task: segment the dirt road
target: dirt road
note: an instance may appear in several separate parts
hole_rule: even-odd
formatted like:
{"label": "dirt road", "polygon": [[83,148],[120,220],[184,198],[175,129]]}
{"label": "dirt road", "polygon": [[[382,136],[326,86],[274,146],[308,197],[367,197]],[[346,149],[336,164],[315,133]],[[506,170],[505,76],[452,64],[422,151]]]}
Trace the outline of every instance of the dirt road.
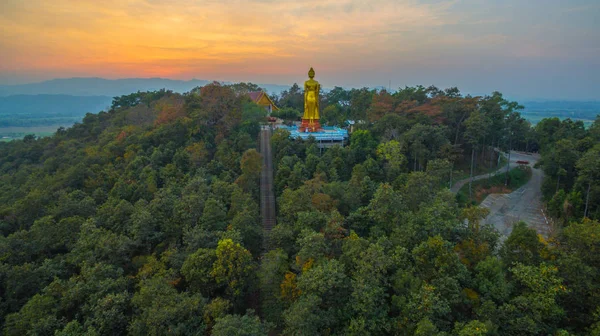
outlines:
{"label": "dirt road", "polygon": [[532,168],[539,159],[539,155],[512,151],[510,161],[513,168],[516,161],[529,161],[529,165],[532,169],[532,176],[529,182],[520,188],[509,194],[490,194],[481,204],[481,206],[490,209],[490,214],[485,218],[485,222],[492,224],[502,235],[507,236],[510,234],[513,225],[517,222],[522,220],[535,229],[544,236],[549,236],[550,228],[542,211],[541,190],[541,185],[543,177],[543,172],[539,169]]}

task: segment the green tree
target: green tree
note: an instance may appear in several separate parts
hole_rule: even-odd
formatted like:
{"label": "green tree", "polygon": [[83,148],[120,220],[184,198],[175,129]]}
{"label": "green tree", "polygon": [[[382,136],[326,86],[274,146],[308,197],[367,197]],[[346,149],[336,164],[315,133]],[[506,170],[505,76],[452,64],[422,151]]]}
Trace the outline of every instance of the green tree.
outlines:
{"label": "green tree", "polygon": [[251,179],[258,179],[262,170],[262,156],[254,149],[248,149],[243,155],[240,164],[242,173],[246,175]]}
{"label": "green tree", "polygon": [[299,111],[304,109],[303,108],[304,99],[303,95],[302,90],[297,83],[294,83],[289,90],[282,91],[280,96],[279,103],[280,107],[286,107],[293,108]]}
{"label": "green tree", "polygon": [[351,89],[349,93],[350,97],[350,116],[352,120],[359,121],[367,121],[367,111],[369,108],[375,91],[369,89],[365,87],[360,89]]}
{"label": "green tree", "polygon": [[131,216],[131,226],[129,229],[129,234],[133,239],[136,245],[145,251],[150,252],[152,248],[163,240],[163,233],[160,229],[160,225],[157,219],[148,208],[148,204],[145,200],[141,200],[136,203],[134,212]]}
{"label": "green tree", "polygon": [[260,264],[258,272],[261,300],[261,307],[266,320],[278,326],[283,325],[282,317],[282,313],[285,308],[280,298],[281,294],[280,284],[289,268],[287,254],[281,249],[274,249],[266,253],[263,257]]}
{"label": "green tree", "polygon": [[272,112],[271,116],[282,119],[288,122],[290,122],[297,121],[302,115],[298,109],[291,107],[284,107]]}
{"label": "green tree", "polygon": [[218,242],[216,253],[216,258],[211,273],[217,284],[225,284],[228,295],[234,298],[240,297],[253,280],[251,276],[255,266],[249,251],[242,247],[239,243],[235,243],[230,239],[225,239]]}
{"label": "green tree", "polygon": [[477,146],[481,143],[484,137],[486,128],[487,128],[489,122],[487,118],[482,114],[478,111],[473,111],[465,122],[466,128],[465,136],[467,140],[471,147],[471,160],[470,169],[469,192],[469,198],[472,198],[472,182],[473,178],[474,162],[475,150]]}
{"label": "green tree", "polygon": [[260,176],[262,169],[262,156],[254,149],[250,149],[243,153],[240,163],[242,174],[236,181],[245,191],[253,193],[258,193],[258,185]]}
{"label": "green tree", "polygon": [[241,233],[243,245],[251,251],[253,255],[259,255],[261,250],[263,241],[263,230],[258,213],[255,209],[244,209],[233,217],[230,225],[232,229],[237,230]]}
{"label": "green tree", "polygon": [[456,330],[458,336],[483,336],[488,334],[488,328],[486,324],[477,320],[474,320],[464,325],[457,326]]}
{"label": "green tree", "polygon": [[544,247],[542,243],[539,240],[536,232],[534,229],[528,228],[526,223],[521,221],[515,224],[510,235],[506,240],[500,252],[505,265],[510,266],[517,262],[527,265],[537,265],[541,261],[541,257],[540,253]]}
{"label": "green tree", "polygon": [[575,147],[575,143],[569,139],[562,139],[553,144],[550,151],[543,156],[542,163],[544,171],[547,175],[555,177],[556,181],[556,188],[555,193],[559,191],[561,178],[563,176],[567,179],[566,184],[570,186],[572,182],[576,163],[578,159],[578,154]]}
{"label": "green tree", "polygon": [[227,215],[225,205],[221,202],[213,198],[208,198],[204,204],[204,209],[200,222],[203,228],[210,231],[216,230],[220,231],[224,231],[226,227],[227,223]]}
{"label": "green tree", "polygon": [[298,289],[307,295],[312,294],[318,295],[322,300],[322,307],[326,309],[332,308],[332,311],[339,307],[336,303],[345,302],[346,298],[343,294],[349,287],[348,279],[345,273],[343,264],[336,260],[327,260],[325,259],[310,267],[306,266],[305,269],[298,278]]}
{"label": "green tree", "polygon": [[369,131],[365,130],[358,130],[353,132],[350,140],[350,149],[355,153],[356,159],[360,162],[364,161],[369,156],[373,154],[377,145],[377,143]]}
{"label": "green tree", "polygon": [[500,332],[511,334],[532,335],[552,333],[557,330],[556,325],[559,320],[564,316],[564,312],[557,302],[557,298],[567,292],[566,287],[562,285],[562,280],[557,275],[557,268],[543,263],[538,266],[528,266],[518,263],[509,270],[521,286],[518,295],[508,303],[502,306],[500,315],[503,323],[500,324]]}
{"label": "green tree", "polygon": [[[374,334],[380,334],[389,333],[391,329],[389,316],[389,307],[387,304],[388,289],[386,276],[388,271],[392,265],[392,261],[382,246],[375,244],[371,244],[368,248],[361,253],[358,259],[354,261],[355,265],[353,275],[351,282],[352,293],[348,304],[352,310],[352,321],[361,321],[361,331],[365,333]],[[350,329],[355,325],[352,322]]]}
{"label": "green tree", "polygon": [[522,118],[518,112],[514,111],[516,109],[521,109],[523,107],[514,102],[510,102],[512,103],[507,103],[508,108],[505,108],[506,115],[505,120],[505,132],[504,136],[505,140],[504,147],[508,153],[507,167],[505,173],[505,185],[508,185],[508,179],[510,168],[510,162],[511,152],[513,148],[513,142],[515,139],[515,135],[520,135],[517,133],[520,129],[519,125],[520,126],[522,122]]}
{"label": "green tree", "polygon": [[61,323],[56,316],[56,307],[57,303],[55,299],[49,295],[35,294],[18,313],[11,314],[6,317],[4,328],[6,335],[25,335],[29,334],[36,335],[51,335],[53,331],[62,327]]}
{"label": "green tree", "polygon": [[497,303],[503,303],[508,299],[510,292],[510,288],[506,278],[506,275],[503,269],[502,261],[497,258],[489,255],[487,258],[477,264],[475,268],[476,273],[475,280],[478,291],[483,299],[492,300]]}
{"label": "green tree", "polygon": [[402,147],[398,141],[392,140],[391,141],[379,144],[376,151],[378,159],[385,163],[386,176],[388,181],[393,181],[403,171],[407,161],[405,157],[402,152]]}
{"label": "green tree", "polygon": [[556,254],[556,260],[555,264],[558,269],[559,275],[564,279],[564,283],[568,286],[569,293],[559,298],[559,302],[564,309],[568,318],[568,325],[575,330],[583,330],[598,321],[597,309],[600,298],[600,284],[597,280],[600,276],[600,259],[597,252],[597,247],[600,242],[600,222],[584,219],[581,223],[573,222],[564,229],[559,250]]}
{"label": "green tree", "polygon": [[268,326],[262,323],[258,317],[253,315],[253,311],[249,310],[244,316],[236,315],[227,315],[221,318],[217,319],[212,331],[212,335],[217,336],[259,336],[263,335],[266,336],[269,334],[269,330]]}
{"label": "green tree", "polygon": [[324,108],[322,112],[321,121],[330,126],[345,126],[345,117],[340,106],[336,104],[331,104]]}
{"label": "green tree", "polygon": [[134,316],[128,328],[129,333],[135,335],[202,335],[204,331],[205,327],[202,317],[202,310],[206,302],[199,294],[178,293],[176,289],[169,285],[166,279],[160,277],[156,277],[142,281],[138,292],[133,296],[132,303],[134,307]]}
{"label": "green tree", "polygon": [[597,187],[600,180],[600,145],[597,145],[585,153],[577,163],[577,168],[579,171],[579,182],[586,187],[586,194],[584,217],[587,217],[591,209],[595,206],[596,210],[598,209],[598,197],[592,199],[592,202],[590,206],[590,195],[592,192],[592,186],[593,184],[596,197],[598,194]]}
{"label": "green tree", "polygon": [[112,265],[124,265],[130,261],[130,257],[132,242],[128,237],[116,234],[108,230],[101,228],[97,228],[92,222],[88,221],[82,225],[79,237],[67,259],[76,265],[85,262],[92,264],[99,262],[105,262]]}
{"label": "green tree", "polygon": [[216,260],[216,254],[214,250],[201,248],[188,256],[182,266],[181,272],[189,286],[194,291],[201,292],[205,297],[210,297],[216,286],[211,276],[213,265]]}
{"label": "green tree", "polygon": [[292,304],[290,308],[283,312],[283,316],[286,326],[283,333],[287,335],[299,336],[322,335],[327,328],[330,317],[321,310],[320,305],[322,300],[316,294],[308,294],[300,297],[297,301]]}
{"label": "green tree", "polygon": [[366,210],[369,216],[374,222],[376,231],[372,232],[372,236],[377,236],[380,234],[388,234],[392,232],[394,228],[400,224],[402,220],[402,210],[406,209],[405,203],[401,194],[393,189],[393,187],[388,184],[381,184],[373,196]]}
{"label": "green tree", "polygon": [[[450,174],[452,169],[452,163],[446,159],[434,159],[428,163],[427,168],[427,174],[431,176],[440,183],[445,183],[450,178]],[[451,185],[451,180],[450,183]]]}

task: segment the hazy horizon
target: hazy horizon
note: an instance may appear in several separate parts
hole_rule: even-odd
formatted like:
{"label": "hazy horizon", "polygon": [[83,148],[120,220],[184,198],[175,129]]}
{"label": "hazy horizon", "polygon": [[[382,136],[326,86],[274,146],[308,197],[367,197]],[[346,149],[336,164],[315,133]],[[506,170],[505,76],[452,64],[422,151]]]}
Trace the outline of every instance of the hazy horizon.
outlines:
{"label": "hazy horizon", "polygon": [[[266,88],[267,92],[279,94],[281,91],[289,89],[294,83],[301,85],[301,80],[291,83],[261,83],[253,81],[221,81],[214,79],[193,78],[188,80],[158,77],[136,77],[120,78],[86,77],[65,77],[63,78],[54,78],[46,80],[9,84],[0,83],[1,87],[14,87],[41,84],[48,83],[54,81],[64,81],[81,79],[86,80],[96,79],[112,81],[141,80],[160,80],[178,82],[180,83],[197,81],[200,82],[209,82],[216,81],[222,83],[231,83],[250,82]],[[505,97],[510,100],[525,101],[545,101],[600,102],[600,98],[568,98],[546,97],[539,97],[512,95],[508,95],[502,92]],[[346,86],[342,85],[324,86],[323,90],[327,91],[337,86],[347,89],[367,87],[373,89],[379,89],[383,88],[388,89],[389,83],[388,85],[364,86]],[[69,95],[67,91],[59,93],[12,93],[7,95]],[[490,95],[496,89],[489,92],[475,92],[460,90],[463,95],[480,96]],[[422,85],[426,87],[435,84],[427,83],[417,83],[410,86]],[[104,93],[92,94],[95,96],[116,96]],[[391,92],[394,92],[403,87],[394,87],[392,82]],[[76,96],[81,95],[74,91],[71,95]],[[183,94],[184,90],[174,90]],[[437,86],[442,90],[448,87]],[[272,87],[279,87],[273,91]],[[147,89],[140,88],[141,92]],[[172,89],[165,86],[166,89]]]}
{"label": "hazy horizon", "polygon": [[355,0],[316,0],[300,1],[241,0],[237,1],[143,0],[97,2],[89,0],[73,3],[67,0],[22,2],[17,0],[0,2],[0,45],[4,58],[0,66],[0,85],[39,82],[56,78],[95,77],[110,79],[129,78],[165,78],[179,80],[196,79],[283,85],[303,82],[309,67],[315,67],[317,79],[326,87],[389,87],[395,88],[420,84],[459,88],[463,92],[481,94],[499,91],[510,97],[524,99],[599,100],[600,74],[600,10],[600,2],[589,0],[562,1],[556,0],[517,1],[381,0],[366,2]]}

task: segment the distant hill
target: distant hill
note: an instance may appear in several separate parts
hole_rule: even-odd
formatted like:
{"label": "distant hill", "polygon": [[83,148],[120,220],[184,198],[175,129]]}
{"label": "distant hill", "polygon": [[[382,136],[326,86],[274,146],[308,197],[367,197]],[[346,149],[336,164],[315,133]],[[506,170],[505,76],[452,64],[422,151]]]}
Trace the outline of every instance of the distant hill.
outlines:
{"label": "distant hill", "polygon": [[[187,81],[158,78],[140,78],[118,79],[114,80],[99,78],[68,78],[66,79],[55,79],[38,83],[34,83],[17,85],[0,85],[0,96],[49,94],[54,95],[91,96],[106,96],[113,97],[128,94],[139,91],[149,91],[165,89],[180,93],[188,92],[195,87],[199,86],[203,86],[213,81],[195,79]],[[280,93],[281,91],[289,89],[290,86],[270,84],[258,84],[271,93]]]}
{"label": "distant hill", "polygon": [[41,95],[15,95],[7,97],[0,97],[0,127],[31,126],[69,125],[81,120],[84,115],[89,112],[94,113],[105,110],[111,105],[112,97],[106,96],[88,96],[54,95],[43,94]]}
{"label": "distant hill", "polygon": [[595,119],[597,115],[600,115],[600,101],[522,101],[521,104],[525,107],[521,114],[533,124],[535,124],[544,118],[548,118],[557,117],[562,120],[563,119],[570,118],[574,120],[582,120],[586,126],[589,126]]}
{"label": "distant hill", "polygon": [[113,97],[105,96],[85,96],[59,95],[41,94],[39,95],[15,95],[7,97],[0,97],[0,114],[37,114],[41,113],[48,114],[59,114],[63,115],[84,114],[87,112],[97,112],[110,106]]}

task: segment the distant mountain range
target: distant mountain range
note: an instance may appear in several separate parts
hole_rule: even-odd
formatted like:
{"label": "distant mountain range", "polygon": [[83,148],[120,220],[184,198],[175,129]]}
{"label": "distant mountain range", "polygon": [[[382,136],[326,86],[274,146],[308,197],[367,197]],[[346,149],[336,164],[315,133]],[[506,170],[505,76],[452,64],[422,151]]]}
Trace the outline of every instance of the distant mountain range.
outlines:
{"label": "distant mountain range", "polygon": [[[0,96],[23,95],[36,95],[40,94],[55,95],[88,96],[106,96],[113,97],[128,94],[139,91],[148,91],[164,89],[170,90],[181,93],[187,92],[198,86],[203,86],[213,81],[195,79],[187,81],[158,78],[140,78],[118,79],[113,80],[100,78],[68,78],[66,79],[55,79],[37,83],[24,84],[18,85],[0,85]],[[287,90],[292,86],[271,84],[258,84],[270,93],[274,93],[279,94],[282,90]]]}

